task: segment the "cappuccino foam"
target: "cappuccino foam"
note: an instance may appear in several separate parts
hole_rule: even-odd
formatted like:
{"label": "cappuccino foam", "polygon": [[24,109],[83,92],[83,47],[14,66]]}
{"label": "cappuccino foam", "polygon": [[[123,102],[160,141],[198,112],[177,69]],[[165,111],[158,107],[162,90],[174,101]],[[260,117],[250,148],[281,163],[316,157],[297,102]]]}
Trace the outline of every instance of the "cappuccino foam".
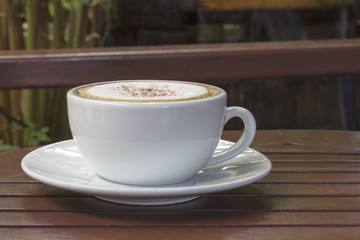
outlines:
{"label": "cappuccino foam", "polygon": [[113,101],[138,102],[158,102],[177,101],[181,101],[204,98],[216,95],[220,92],[218,89],[200,84],[180,82],[160,81],[142,81],[138,80],[136,81],[128,81],[114,82],[95,84],[79,88],[75,92],[80,96],[93,99]]}

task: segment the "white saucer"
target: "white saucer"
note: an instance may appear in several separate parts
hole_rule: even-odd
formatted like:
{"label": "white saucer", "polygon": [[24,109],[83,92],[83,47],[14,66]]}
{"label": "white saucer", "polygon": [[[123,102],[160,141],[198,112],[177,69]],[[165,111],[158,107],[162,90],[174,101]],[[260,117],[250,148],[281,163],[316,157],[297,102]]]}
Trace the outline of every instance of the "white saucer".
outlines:
{"label": "white saucer", "polygon": [[[98,176],[95,171],[80,154],[74,141],[69,140],[52,144],[35,150],[26,155],[23,159],[21,164],[22,168],[27,175],[46,184],[63,189],[90,195],[108,201],[119,203],[139,205],[158,205],[179,203],[191,200],[203,195],[236,188],[252,183],[266,176],[271,171],[271,164],[268,158],[262,154],[250,148],[236,157],[221,164],[202,169],[195,177],[183,183],[174,185],[154,186],[136,186],[126,185],[110,182]],[[231,142],[220,140],[217,151],[227,148],[233,144]]]}

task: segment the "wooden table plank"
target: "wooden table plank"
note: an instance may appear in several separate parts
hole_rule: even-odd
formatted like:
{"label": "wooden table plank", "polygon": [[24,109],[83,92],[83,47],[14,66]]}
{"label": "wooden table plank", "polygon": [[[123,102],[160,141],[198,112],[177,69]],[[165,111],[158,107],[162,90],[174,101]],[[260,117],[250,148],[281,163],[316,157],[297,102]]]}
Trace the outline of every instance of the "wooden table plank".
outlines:
{"label": "wooden table plank", "polygon": [[[240,195],[238,197],[259,195],[260,196],[268,195],[275,196],[360,196],[360,183],[352,183],[348,184],[342,183],[299,183],[273,182],[267,183],[264,181],[259,181],[259,182],[239,188],[219,193],[221,195]],[[41,184],[6,184],[0,183],[0,197],[5,197],[9,198],[10,197],[80,197],[85,195],[59,189]],[[3,200],[0,198],[0,204]]]}
{"label": "wooden table plank", "polygon": [[293,183],[291,184],[303,183],[310,184],[308,183],[317,184],[332,184],[330,183],[339,184],[344,184],[348,183],[353,184],[360,184],[360,173],[318,173],[320,172],[312,173],[277,173],[273,172],[267,176],[263,179],[258,182],[263,183]]}
{"label": "wooden table plank", "polygon": [[[246,196],[238,195],[225,195],[217,194],[219,195],[204,196],[196,200],[185,203],[175,205],[159,206],[135,206],[110,203],[91,197],[51,197],[47,198],[43,197],[11,197],[1,198],[0,205],[0,212],[83,212],[87,212],[91,215],[91,212],[155,212],[185,212],[189,213],[194,212],[220,212],[224,211],[237,212],[252,212],[261,211],[290,212],[307,211],[322,212],[326,211],[335,212],[347,212],[351,211],[360,212],[360,196],[314,196],[310,197],[306,196],[295,196],[259,195],[250,195]],[[214,221],[217,221],[215,217]]]}
{"label": "wooden table plank", "polygon": [[[253,144],[250,146],[263,153],[285,153],[308,154],[312,153],[321,154],[360,154],[360,132],[352,132],[332,130],[263,130],[257,132]],[[225,131],[222,138],[232,141],[237,141],[240,132],[235,131]]]}
{"label": "wooden table plank", "polygon": [[34,180],[29,177],[22,171],[21,166],[21,161],[24,156],[31,151],[37,148],[35,147],[31,148],[27,148],[23,149],[11,150],[3,152],[0,152],[0,182],[5,181],[30,181],[34,182]]}
{"label": "wooden table plank", "polygon": [[336,239],[344,239],[345,235],[347,240],[358,240],[360,232],[360,227],[338,227],[334,228],[314,227],[255,227],[193,227],[189,228],[183,227],[166,227],[165,229],[158,227],[142,227],[132,228],[124,226],[118,227],[72,228],[5,228],[0,228],[0,235],[5,239],[20,239],[25,237],[30,240],[49,239],[104,239],[108,240],[129,239],[141,239],[145,240],[162,239],[166,236],[166,239],[181,240],[187,239],[200,240],[206,239],[209,240],[250,239],[255,240],[274,240],[276,235],[278,239],[300,239],[304,240],[325,239],[329,240]]}
{"label": "wooden table plank", "polygon": [[273,184],[275,183],[267,184],[256,183],[254,184],[233,190],[221,193],[221,195],[228,195],[245,196],[249,195],[260,196],[294,196],[301,197],[305,196],[312,197],[323,197],[327,196],[348,197],[360,197],[360,184],[293,184],[295,183],[287,184],[282,183],[280,184]]}
{"label": "wooden table plank", "polygon": [[298,172],[305,173],[317,172],[334,173],[338,172],[341,173],[360,173],[360,164],[358,163],[349,163],[345,164],[341,163],[326,163],[328,164],[320,163],[272,163],[273,167],[272,172],[281,172],[294,173]]}
{"label": "wooden table plank", "polygon": [[[350,157],[341,156],[337,159],[341,159],[343,158],[352,161],[359,159],[360,151],[360,132],[351,132],[354,134],[347,134],[350,132],[341,131],[307,130],[264,130],[258,132],[251,147],[265,154],[284,153],[296,154],[295,159],[304,158],[309,160],[313,158],[319,159],[319,156],[309,156],[310,153],[317,155],[321,154],[326,155],[350,155]],[[21,171],[17,171],[20,169],[20,160],[31,150],[36,148],[30,148],[4,152],[0,153],[0,164],[7,167],[0,168],[0,181],[33,181],[28,177]],[[232,141],[236,141],[241,132],[237,131],[225,131],[222,138]],[[333,159],[338,158],[331,156],[324,156],[324,159]],[[276,160],[274,155],[269,156],[271,161]],[[309,154],[304,156],[301,154]]]}
{"label": "wooden table plank", "polygon": [[[0,239],[50,239],[54,237],[66,239],[120,239],[155,239],[159,238],[174,239],[294,239],[341,239],[358,239],[360,232],[360,157],[359,132],[294,130],[269,131],[259,131],[252,147],[266,154],[272,162],[273,166],[272,172],[265,178],[253,184],[235,189],[203,196],[196,200],[180,204],[161,206],[134,206],[110,203],[88,196],[48,186],[31,179],[20,170],[21,158],[32,149],[23,149],[0,153]],[[241,132],[224,132],[225,139],[235,140]]]}
{"label": "wooden table plank", "polygon": [[266,212],[259,211],[255,212],[239,212],[223,211],[221,212],[122,212],[96,212],[90,213],[68,212],[53,212],[50,214],[47,212],[0,212],[0,225],[4,227],[96,227],[100,226],[113,227],[127,226],[140,227],[151,227],[155,226],[160,227],[208,227],[212,226],[217,227],[272,227],[299,226],[327,227],[331,226],[346,227],[360,227],[360,214],[354,214],[351,212]]}
{"label": "wooden table plank", "polygon": [[272,163],[340,163],[344,164],[351,163],[356,163],[360,164],[360,154],[351,154],[347,155],[339,154],[297,154],[280,153],[280,154],[267,153],[266,156],[270,159]]}

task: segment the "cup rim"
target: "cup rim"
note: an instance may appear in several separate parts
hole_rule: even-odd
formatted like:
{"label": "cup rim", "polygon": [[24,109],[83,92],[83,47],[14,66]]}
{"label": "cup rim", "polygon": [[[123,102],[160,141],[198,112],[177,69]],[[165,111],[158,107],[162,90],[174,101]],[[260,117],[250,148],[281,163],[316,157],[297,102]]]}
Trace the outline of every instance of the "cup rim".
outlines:
{"label": "cup rim", "polygon": [[[223,97],[227,95],[225,91],[221,88],[216,86],[204,83],[198,82],[186,81],[180,80],[146,79],[128,79],[126,80],[116,80],[97,82],[81,85],[71,88],[67,93],[67,97],[72,97],[83,101],[87,101],[105,104],[120,105],[126,104],[127,105],[158,105],[156,106],[163,105],[173,105],[180,104],[205,102],[217,99]],[[123,82],[125,81],[142,81],[171,82],[175,82],[189,84],[198,84],[211,87],[218,89],[220,93],[214,96],[203,98],[198,99],[194,99],[175,101],[168,101],[150,102],[152,101],[146,102],[124,101],[114,101],[98,99],[93,99],[80,96],[78,94],[74,93],[76,89],[92,85],[105,84],[110,83]]]}

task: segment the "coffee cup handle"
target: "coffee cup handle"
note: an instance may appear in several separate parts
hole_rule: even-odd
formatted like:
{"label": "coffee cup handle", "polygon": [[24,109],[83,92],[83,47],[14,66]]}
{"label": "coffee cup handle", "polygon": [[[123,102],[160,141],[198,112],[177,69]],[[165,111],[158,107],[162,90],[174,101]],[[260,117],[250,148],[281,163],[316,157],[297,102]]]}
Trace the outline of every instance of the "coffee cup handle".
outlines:
{"label": "coffee cup handle", "polygon": [[238,141],[234,145],[223,151],[212,156],[208,161],[205,166],[205,167],[217,164],[233,158],[245,150],[252,142],[255,136],[256,130],[256,123],[255,119],[251,113],[251,112],[244,108],[240,107],[227,107],[225,110],[225,115],[224,126],[228,120],[234,117],[240,117],[244,123],[244,130],[242,135]]}

